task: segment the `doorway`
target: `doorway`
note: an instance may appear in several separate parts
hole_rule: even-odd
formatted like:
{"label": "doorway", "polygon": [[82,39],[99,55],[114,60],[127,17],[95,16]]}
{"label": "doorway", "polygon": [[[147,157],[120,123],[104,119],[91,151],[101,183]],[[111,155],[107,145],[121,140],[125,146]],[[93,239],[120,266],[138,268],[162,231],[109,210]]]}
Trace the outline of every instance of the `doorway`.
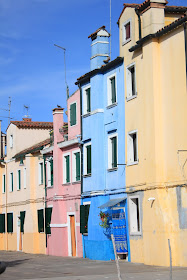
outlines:
{"label": "doorway", "polygon": [[21,223],[20,216],[17,216],[17,251],[22,251],[22,238],[21,227]]}
{"label": "doorway", "polygon": [[74,257],[76,257],[76,242],[75,227],[75,216],[73,215],[68,216],[70,217],[70,225],[71,241],[71,255]]}

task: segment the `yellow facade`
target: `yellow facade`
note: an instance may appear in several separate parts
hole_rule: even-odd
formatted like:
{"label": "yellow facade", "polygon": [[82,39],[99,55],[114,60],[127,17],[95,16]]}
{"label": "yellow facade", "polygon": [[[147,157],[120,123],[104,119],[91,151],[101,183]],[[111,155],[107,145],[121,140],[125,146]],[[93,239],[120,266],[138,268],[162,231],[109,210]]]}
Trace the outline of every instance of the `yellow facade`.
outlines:
{"label": "yellow facade", "polygon": [[[187,266],[187,191],[186,187],[187,181],[187,132],[186,125],[187,115],[186,66],[184,28],[183,24],[158,38],[148,40],[137,50],[129,52],[130,48],[139,40],[139,27],[138,18],[134,7],[126,7],[119,20],[120,44],[120,56],[124,57],[125,77],[125,88],[126,100],[125,104],[126,158],[126,182],[128,197],[128,202],[133,196],[139,198],[140,230],[138,234],[130,233],[131,261],[154,265],[169,266],[169,256],[168,239],[170,239],[173,263],[174,266]],[[162,28],[176,20],[179,16],[164,13],[164,8],[154,9],[154,19],[150,16],[152,8],[141,14],[141,23],[142,35],[152,34],[152,20],[157,19],[158,26],[153,25],[156,33],[162,24]],[[129,151],[127,135],[132,131],[137,131],[138,161],[134,164],[128,165],[128,155]],[[127,98],[128,87],[127,74],[127,69],[133,62],[135,66],[136,76],[136,87],[137,95],[130,99]],[[123,26],[129,19],[131,23],[131,40],[126,43],[123,42]]]}

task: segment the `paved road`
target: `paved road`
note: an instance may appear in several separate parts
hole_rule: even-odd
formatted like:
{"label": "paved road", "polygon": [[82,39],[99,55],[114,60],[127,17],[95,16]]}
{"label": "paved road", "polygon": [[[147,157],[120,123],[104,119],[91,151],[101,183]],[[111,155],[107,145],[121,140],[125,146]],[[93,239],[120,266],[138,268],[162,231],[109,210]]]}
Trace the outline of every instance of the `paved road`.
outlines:
{"label": "paved road", "polygon": [[[118,280],[115,262],[111,261],[109,262],[95,261],[79,258],[67,258],[39,255],[27,254],[19,252],[12,252],[0,251],[0,260],[6,262],[7,268],[5,272],[0,275],[0,279],[16,280],[18,279],[47,280],[51,279],[56,280],[104,280]],[[122,280],[169,280],[169,269],[165,267],[145,266],[147,265],[129,263],[124,261],[120,261],[120,267],[122,276]],[[173,268],[173,280],[187,280],[187,268]]]}

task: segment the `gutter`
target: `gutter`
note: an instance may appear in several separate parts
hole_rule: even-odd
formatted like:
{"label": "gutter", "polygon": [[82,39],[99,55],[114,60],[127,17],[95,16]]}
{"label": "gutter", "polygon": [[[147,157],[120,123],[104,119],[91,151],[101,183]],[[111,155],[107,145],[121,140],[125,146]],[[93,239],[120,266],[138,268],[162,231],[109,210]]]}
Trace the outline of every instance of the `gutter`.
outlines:
{"label": "gutter", "polygon": [[141,19],[140,14],[138,8],[135,8],[135,11],[138,17],[139,29],[139,41],[142,37],[141,26]]}

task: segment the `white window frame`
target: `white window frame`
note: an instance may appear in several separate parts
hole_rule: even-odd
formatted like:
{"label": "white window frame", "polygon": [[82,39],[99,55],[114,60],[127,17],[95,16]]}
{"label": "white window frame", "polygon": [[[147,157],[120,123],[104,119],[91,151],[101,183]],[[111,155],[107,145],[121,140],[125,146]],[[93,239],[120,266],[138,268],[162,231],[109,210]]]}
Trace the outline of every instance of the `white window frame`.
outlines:
{"label": "white window frame", "polygon": [[[138,164],[139,161],[138,156],[138,130],[133,130],[129,132],[128,131],[127,138],[127,166]],[[137,160],[135,161],[131,159],[134,158],[134,149],[133,145],[132,136],[130,136],[134,134],[136,134],[136,146]]]}
{"label": "white window frame", "polygon": [[[3,194],[6,193],[6,177],[5,172],[2,176],[2,192]],[[5,178],[5,187],[4,184],[4,176]]]}
{"label": "white window frame", "polygon": [[[38,164],[38,183],[39,185],[43,185],[44,183],[44,165],[43,161],[40,161]],[[43,184],[41,181],[41,165],[43,165]],[[47,164],[47,161],[46,162]]]}
{"label": "white window frame", "polygon": [[[117,80],[116,76],[117,78],[116,72],[112,74],[107,77],[107,92],[108,102],[108,106],[113,105],[115,105],[117,102]],[[115,78],[115,82],[116,96],[116,102],[112,103],[112,94],[111,83],[111,79],[114,78]]]}
{"label": "white window frame", "polygon": [[69,120],[70,127],[75,127],[73,126],[77,125],[77,101],[73,101],[75,102],[70,103],[69,107],[69,111],[70,113],[70,106],[74,104],[76,104],[76,123],[73,125],[71,125],[71,115],[69,112],[70,119]]}
{"label": "white window frame", "polygon": [[[122,26],[122,45],[124,45],[128,43],[130,40],[131,42],[132,32],[132,21],[133,20],[129,19],[123,23]],[[126,39],[126,28],[125,28],[128,23],[130,23],[130,38],[128,39]]]}
{"label": "white window frame", "polygon": [[74,150],[72,153],[72,182],[78,182],[80,181],[76,181],[76,158],[75,154],[79,152],[80,154],[80,177],[81,175],[81,154],[80,149],[76,149],[78,150]]}
{"label": "white window frame", "polygon": [[112,167],[112,144],[111,140],[113,137],[117,137],[117,163],[118,161],[118,133],[112,133],[108,135],[108,167],[109,171],[110,169],[112,170],[118,168],[116,167]]}
{"label": "white window frame", "polygon": [[[136,65],[134,61],[133,63],[132,63],[126,67],[126,85],[127,91],[126,100],[129,101],[137,97],[137,89],[136,74]],[[132,78],[131,74],[132,76],[130,69],[132,69],[134,66],[135,86],[135,95],[132,94]]]}
{"label": "white window frame", "polygon": [[[21,189],[21,169],[18,169],[17,172],[17,191],[20,191]],[[20,172],[20,189],[19,186],[19,170]]]}
{"label": "white window frame", "polygon": [[27,183],[27,170],[25,166],[23,171],[24,175],[23,178],[24,176],[24,187],[23,185],[24,189],[26,189]]}
{"label": "white window frame", "polygon": [[[50,162],[51,158],[49,158],[46,162],[47,177],[47,187],[53,187],[51,184],[51,163]],[[44,178],[44,176],[42,177]],[[46,179],[42,179],[44,180]]]}
{"label": "white window frame", "polygon": [[91,174],[89,173],[87,173],[87,151],[86,147],[90,145],[91,145],[91,163],[92,161],[92,142],[91,141],[86,143],[85,143],[83,148],[84,150],[84,154],[83,152],[84,158],[83,156],[84,160],[84,168],[83,166],[84,175],[90,175],[92,174],[92,171]]}
{"label": "white window frame", "polygon": [[[129,196],[128,199],[128,206],[130,226],[130,235],[140,235],[142,234],[141,221],[141,217],[140,200],[140,196],[136,195],[134,196]],[[138,199],[138,212],[136,209],[135,202],[133,205],[132,202],[133,199]],[[139,213],[139,231],[137,228],[137,219]],[[135,227],[135,230],[132,228]]]}
{"label": "white window frame", "polygon": [[13,146],[13,134],[11,134],[10,137],[10,147],[12,150]]}
{"label": "white window frame", "polygon": [[[69,152],[64,154],[63,155],[63,184],[70,184],[71,182],[71,153]],[[69,170],[70,168],[69,172],[70,176],[70,181],[68,182],[66,182],[66,158],[64,157],[69,156]]]}
{"label": "white window frame", "polygon": [[[90,83],[89,85],[84,87],[83,90],[83,115],[86,115],[91,113],[92,112],[87,112],[87,101],[86,90],[90,88],[91,90],[91,87]],[[90,96],[90,101],[91,99],[91,94]],[[90,93],[91,91],[90,89]]]}
{"label": "white window frame", "polygon": [[13,192],[12,179],[12,175],[13,177],[13,183],[14,181],[14,177],[13,172],[10,172],[9,175],[9,191],[12,192]]}

